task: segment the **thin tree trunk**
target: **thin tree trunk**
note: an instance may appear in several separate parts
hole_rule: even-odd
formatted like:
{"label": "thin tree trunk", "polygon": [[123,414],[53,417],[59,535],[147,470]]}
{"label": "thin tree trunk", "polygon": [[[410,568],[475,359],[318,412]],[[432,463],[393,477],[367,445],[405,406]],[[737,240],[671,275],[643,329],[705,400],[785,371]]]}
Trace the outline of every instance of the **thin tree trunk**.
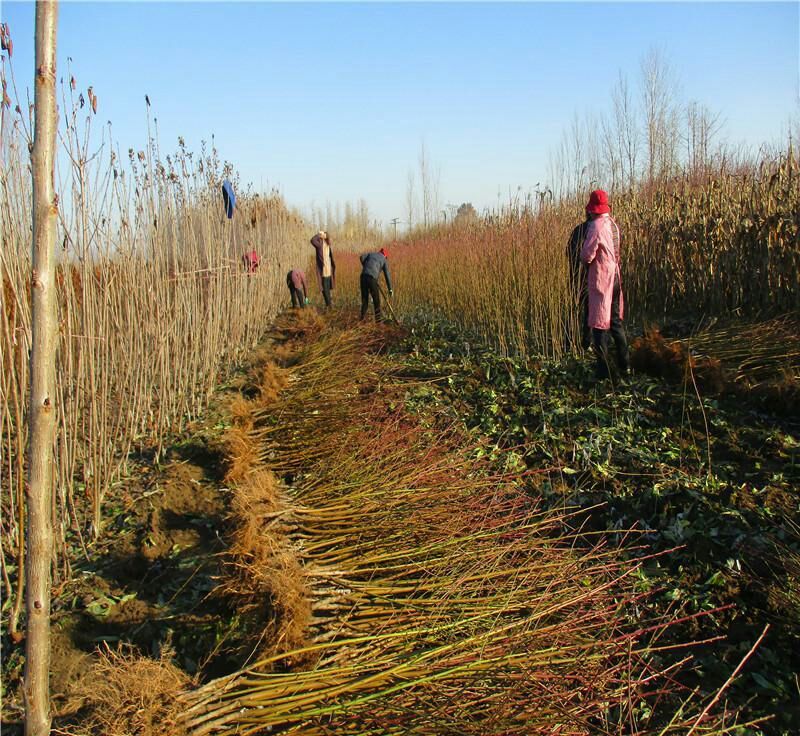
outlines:
{"label": "thin tree trunk", "polygon": [[36,5],[35,52],[35,127],[32,157],[33,185],[32,324],[29,468],[29,482],[27,490],[28,521],[26,534],[27,554],[26,562],[27,576],[26,608],[27,614],[25,682],[25,736],[47,736],[50,731],[49,667],[50,663],[50,596],[53,541],[52,516],[52,496],[54,469],[53,449],[56,426],[55,397],[56,300],[55,277],[55,247],[58,203],[54,191],[54,170],[57,118],[55,93],[57,2],[41,1]]}

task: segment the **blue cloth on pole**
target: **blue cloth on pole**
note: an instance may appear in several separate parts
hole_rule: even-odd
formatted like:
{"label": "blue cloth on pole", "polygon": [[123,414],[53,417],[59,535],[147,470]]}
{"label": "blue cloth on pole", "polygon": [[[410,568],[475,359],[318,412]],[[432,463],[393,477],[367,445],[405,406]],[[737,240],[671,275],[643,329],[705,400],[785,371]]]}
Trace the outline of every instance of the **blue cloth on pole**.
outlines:
{"label": "blue cloth on pole", "polygon": [[222,192],[225,209],[228,219],[232,219],[236,200],[232,184],[229,180],[225,179],[222,184]]}

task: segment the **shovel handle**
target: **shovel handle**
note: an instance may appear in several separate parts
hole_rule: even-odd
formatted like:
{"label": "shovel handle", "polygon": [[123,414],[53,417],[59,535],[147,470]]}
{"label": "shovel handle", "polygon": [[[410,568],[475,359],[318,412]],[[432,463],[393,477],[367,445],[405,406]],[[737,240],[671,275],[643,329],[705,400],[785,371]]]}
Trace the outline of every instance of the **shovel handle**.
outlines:
{"label": "shovel handle", "polygon": [[388,307],[393,320],[398,324],[400,324],[399,320],[396,315],[386,292],[384,292],[383,288],[379,283],[378,287],[381,295]]}

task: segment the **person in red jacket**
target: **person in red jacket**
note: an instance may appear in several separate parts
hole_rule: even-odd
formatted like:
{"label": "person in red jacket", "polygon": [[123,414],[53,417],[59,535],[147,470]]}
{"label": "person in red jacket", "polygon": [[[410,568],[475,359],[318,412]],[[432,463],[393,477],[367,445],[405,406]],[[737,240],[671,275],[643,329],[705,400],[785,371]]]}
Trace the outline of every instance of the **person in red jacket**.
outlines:
{"label": "person in red jacket", "polygon": [[290,292],[292,308],[304,308],[308,301],[306,280],[303,271],[298,269],[293,269],[287,275],[286,281]]}
{"label": "person in red jacket", "polygon": [[255,249],[253,249],[243,254],[242,258],[243,266],[248,274],[254,274],[258,269],[260,262],[259,257]]}
{"label": "person in red jacket", "polygon": [[316,252],[316,268],[319,286],[323,294],[326,307],[330,308],[332,303],[331,292],[335,287],[335,263],[328,234],[321,229],[310,241]]}

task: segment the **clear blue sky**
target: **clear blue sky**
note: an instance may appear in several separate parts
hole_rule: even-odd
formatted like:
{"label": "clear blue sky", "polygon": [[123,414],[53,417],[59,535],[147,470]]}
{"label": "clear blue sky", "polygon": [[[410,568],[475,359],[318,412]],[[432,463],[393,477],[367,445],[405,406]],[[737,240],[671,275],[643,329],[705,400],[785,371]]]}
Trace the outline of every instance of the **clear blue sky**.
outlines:
{"label": "clear blue sky", "polygon": [[[778,140],[790,117],[798,115],[798,73],[800,18],[797,3],[460,3],[326,4],[274,3],[61,3],[58,44],[60,72],[65,74],[68,55],[80,89],[92,84],[99,98],[99,119],[112,121],[120,148],[143,148],[146,138],[144,95],[149,94],[159,125],[162,150],[172,148],[182,134],[192,150],[214,133],[220,154],[235,165],[243,179],[259,187],[279,186],[289,203],[299,206],[365,198],[378,218],[403,217],[407,177],[424,139],[434,165],[441,170],[441,203],[471,201],[479,208],[497,203],[498,193],[546,181],[548,155],[576,111],[605,105],[619,69],[635,81],[642,56],[653,46],[662,50],[676,71],[685,97],[702,101],[721,114],[729,139],[754,145]],[[14,68],[20,86],[32,85],[34,4],[3,1],[0,11],[14,38]]]}

